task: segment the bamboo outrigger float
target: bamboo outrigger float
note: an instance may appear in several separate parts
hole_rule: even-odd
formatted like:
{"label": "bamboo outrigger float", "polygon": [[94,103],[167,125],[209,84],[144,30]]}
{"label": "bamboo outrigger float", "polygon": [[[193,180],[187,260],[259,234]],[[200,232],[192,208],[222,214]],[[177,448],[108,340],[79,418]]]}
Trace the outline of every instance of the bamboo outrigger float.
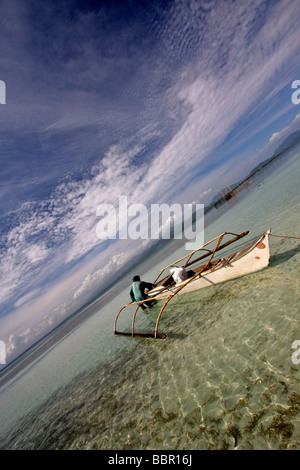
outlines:
{"label": "bamboo outrigger float", "polygon": [[[213,260],[215,253],[247,235],[249,231],[244,232],[238,235],[230,232],[225,232],[209,241],[199,248],[161,269],[159,274],[153,283],[157,286],[147,293],[148,298],[142,301],[136,302],[131,302],[123,306],[118,313],[115,319],[114,328],[114,334],[136,337],[153,338],[164,338],[167,336],[163,333],[158,333],[159,322],[163,312],[168,304],[175,295],[184,293],[213,285],[248,274],[255,272],[264,268],[269,264],[270,258],[269,237],[271,230],[268,230],[258,238],[234,253],[224,258],[220,258],[215,261]],[[134,328],[135,318],[141,304],[146,304],[151,301],[161,299],[165,300],[159,312],[156,322],[154,333],[143,333],[135,332]],[[197,265],[188,271],[189,276],[188,279],[176,284],[172,278],[172,274],[162,277],[163,273],[171,267],[178,266],[180,262],[185,269],[197,263],[208,257],[208,261],[204,264]],[[117,330],[117,321],[122,311],[127,307],[137,305],[133,315],[131,332],[121,332]],[[232,235],[235,237],[224,243],[221,243],[226,235]],[[193,260],[194,255],[201,251],[206,252]],[[204,248],[215,242],[214,248],[210,249]]]}

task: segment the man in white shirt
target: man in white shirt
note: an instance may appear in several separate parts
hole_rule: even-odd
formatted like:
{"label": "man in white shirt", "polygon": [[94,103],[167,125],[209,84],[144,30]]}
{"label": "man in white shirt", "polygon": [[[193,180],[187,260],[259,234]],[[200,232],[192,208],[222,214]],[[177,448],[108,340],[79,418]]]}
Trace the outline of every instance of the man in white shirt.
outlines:
{"label": "man in white shirt", "polygon": [[181,267],[173,267],[170,271],[175,282],[175,283],[179,283],[184,281],[185,280],[189,277],[187,272],[185,268]]}

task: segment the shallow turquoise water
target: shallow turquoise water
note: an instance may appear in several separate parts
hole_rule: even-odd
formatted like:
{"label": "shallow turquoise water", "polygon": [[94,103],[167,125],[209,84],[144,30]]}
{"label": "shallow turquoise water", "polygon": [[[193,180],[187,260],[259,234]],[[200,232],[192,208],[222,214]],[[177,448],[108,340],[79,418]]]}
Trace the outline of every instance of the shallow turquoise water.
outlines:
{"label": "shallow turquoise water", "polygon": [[[300,240],[271,237],[271,265],[263,271],[217,286],[176,298],[160,321],[160,330],[167,333],[167,339],[157,341],[113,336],[113,323],[115,315],[121,305],[128,302],[127,290],[53,348],[16,380],[6,386],[1,392],[2,448],[127,449],[259,449],[300,448],[300,366],[292,362],[292,342],[300,339],[299,316],[299,260]],[[264,181],[254,183],[251,190],[220,210],[218,219],[205,229],[205,241],[225,231],[240,232],[250,229],[250,240],[271,227],[274,234],[300,236],[299,207],[299,149],[293,150],[294,157],[274,170]],[[147,317],[143,314],[137,318],[137,327],[154,326],[155,314]],[[186,254],[183,248],[161,262],[159,266]],[[154,268],[142,273],[145,278],[154,279]]]}

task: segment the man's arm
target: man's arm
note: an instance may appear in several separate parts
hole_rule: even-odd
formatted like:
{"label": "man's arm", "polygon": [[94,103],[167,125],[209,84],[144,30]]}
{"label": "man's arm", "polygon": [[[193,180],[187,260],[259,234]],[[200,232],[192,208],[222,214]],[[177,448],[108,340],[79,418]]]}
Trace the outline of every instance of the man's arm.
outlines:
{"label": "man's arm", "polygon": [[143,283],[143,288],[145,288],[149,290],[153,289],[155,286],[155,284],[144,282]]}

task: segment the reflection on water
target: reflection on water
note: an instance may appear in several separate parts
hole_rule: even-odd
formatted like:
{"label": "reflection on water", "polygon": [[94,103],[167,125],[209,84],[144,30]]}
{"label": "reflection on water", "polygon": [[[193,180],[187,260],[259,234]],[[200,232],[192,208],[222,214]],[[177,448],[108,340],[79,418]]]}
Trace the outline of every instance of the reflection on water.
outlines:
{"label": "reflection on water", "polygon": [[[165,340],[134,339],[123,337],[112,337],[110,358],[90,366],[52,394],[39,406],[26,415],[1,438],[1,448],[66,449],[171,449],[300,449],[300,393],[299,389],[300,367],[292,362],[293,342],[300,339],[299,316],[299,240],[271,238],[271,265],[263,271],[216,286],[179,296],[172,301],[161,318],[160,329],[168,334]],[[250,228],[253,237],[270,227],[275,234],[300,236],[299,218],[295,219],[295,212],[299,202],[297,175],[299,164],[296,159],[252,191],[208,228],[207,238],[229,229],[237,233]],[[136,328],[148,325],[152,330],[156,317],[154,311],[147,314],[143,312],[137,317]],[[282,189],[282,197],[278,198],[276,187]],[[80,336],[85,330],[78,329],[76,334]],[[113,329],[113,316],[108,327]],[[292,209],[286,201],[293,201]]]}

